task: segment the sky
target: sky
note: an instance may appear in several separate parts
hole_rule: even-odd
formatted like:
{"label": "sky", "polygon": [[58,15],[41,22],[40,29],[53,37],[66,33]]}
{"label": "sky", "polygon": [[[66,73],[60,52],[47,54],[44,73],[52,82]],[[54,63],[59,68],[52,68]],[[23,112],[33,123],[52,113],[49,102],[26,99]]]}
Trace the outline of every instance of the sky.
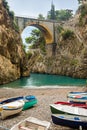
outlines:
{"label": "sky", "polygon": [[47,16],[47,12],[50,11],[51,7],[51,5],[52,1],[53,1],[53,3],[55,6],[55,10],[66,9],[71,9],[75,12],[77,10],[78,6],[78,0],[13,0],[7,0],[9,7],[10,5],[10,10],[14,11],[15,15],[27,16],[34,17],[38,17],[39,14],[41,14],[45,17]]}

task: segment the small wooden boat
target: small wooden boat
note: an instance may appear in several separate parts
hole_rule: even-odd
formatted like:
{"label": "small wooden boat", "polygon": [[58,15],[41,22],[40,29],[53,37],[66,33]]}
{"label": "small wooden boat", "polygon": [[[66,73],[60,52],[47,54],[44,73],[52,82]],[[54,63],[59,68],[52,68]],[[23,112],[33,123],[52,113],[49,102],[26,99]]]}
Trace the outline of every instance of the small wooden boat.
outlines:
{"label": "small wooden boat", "polygon": [[24,101],[23,109],[21,110],[25,110],[32,107],[36,104],[37,104],[37,100],[35,96],[33,95],[27,95],[29,96],[25,96],[13,97],[6,99],[0,102],[0,104],[3,104],[1,105],[15,101],[22,100]]}
{"label": "small wooden boat", "polygon": [[76,115],[80,116],[78,115],[83,116],[87,116],[87,109],[82,108],[78,107],[73,106],[75,107],[72,106],[59,104],[51,104],[50,107],[52,113],[55,114],[62,114],[66,113],[72,115]]}
{"label": "small wooden boat", "polygon": [[68,93],[72,95],[72,94],[76,95],[75,94],[79,95],[77,94],[87,95],[87,92],[70,92]]}
{"label": "small wooden boat", "polygon": [[77,94],[79,95],[72,95],[66,96],[69,98],[78,98],[87,97],[87,95]]}
{"label": "small wooden boat", "polygon": [[25,101],[26,100],[29,101],[37,98],[33,95],[28,95],[23,97]]}
{"label": "small wooden boat", "polygon": [[67,96],[69,102],[76,103],[81,103],[86,104],[87,100],[87,92],[70,92]]}
{"label": "small wooden boat", "polygon": [[78,103],[66,102],[60,101],[62,102],[56,102],[53,104],[59,104],[72,106],[74,107],[74,106],[83,108],[87,109],[87,104],[80,104],[82,103],[78,104]]}
{"label": "small wooden boat", "polygon": [[20,100],[29,101],[37,98],[33,95],[29,95],[27,96],[21,96],[15,97],[11,97],[7,99],[2,100],[0,103],[0,104],[4,104],[15,101]]}
{"label": "small wooden boat", "polygon": [[28,109],[32,107],[36,104],[37,104],[37,100],[35,96],[33,95],[29,95],[24,97],[24,102],[25,102],[22,110],[24,110]]}
{"label": "small wooden boat", "polygon": [[19,100],[11,102],[4,104],[0,105],[0,114],[2,119],[4,119],[8,117],[9,116],[20,113],[22,110],[24,103],[24,101],[22,100]]}
{"label": "small wooden boat", "polygon": [[68,98],[69,103],[70,101],[73,102],[71,101],[76,102],[85,103],[85,105],[87,101],[87,97],[83,96],[78,96],[80,97],[75,96],[73,97]]}
{"label": "small wooden boat", "polygon": [[56,123],[54,124],[59,125],[69,127],[76,129],[81,129],[81,130],[85,129],[86,130],[87,128],[87,117],[77,116],[72,115],[60,114],[53,114],[51,115],[53,123]]}
{"label": "small wooden boat", "polygon": [[79,96],[79,95],[82,96],[87,96],[87,92],[69,92],[67,96],[68,97]]}
{"label": "small wooden boat", "polygon": [[30,117],[26,119],[13,126],[10,130],[48,130],[50,126],[50,122],[44,121],[42,121],[38,119],[33,117]]}
{"label": "small wooden boat", "polygon": [[13,97],[6,99],[2,100],[0,103],[1,104],[3,105],[4,104],[8,103],[19,100],[23,100],[23,96],[19,96],[17,97]]}
{"label": "small wooden boat", "polygon": [[33,100],[28,100],[24,101],[24,105],[22,110],[24,110],[28,109],[32,107],[36,104],[37,104],[37,99],[31,99]]}

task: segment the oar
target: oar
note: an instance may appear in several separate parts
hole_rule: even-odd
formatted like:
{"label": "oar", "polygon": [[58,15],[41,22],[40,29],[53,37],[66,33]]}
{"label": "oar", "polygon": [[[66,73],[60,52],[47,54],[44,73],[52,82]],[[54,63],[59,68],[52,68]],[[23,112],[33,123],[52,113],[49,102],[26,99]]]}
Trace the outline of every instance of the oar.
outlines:
{"label": "oar", "polygon": [[0,126],[1,129],[6,130],[11,130],[7,128],[5,128],[7,127]]}

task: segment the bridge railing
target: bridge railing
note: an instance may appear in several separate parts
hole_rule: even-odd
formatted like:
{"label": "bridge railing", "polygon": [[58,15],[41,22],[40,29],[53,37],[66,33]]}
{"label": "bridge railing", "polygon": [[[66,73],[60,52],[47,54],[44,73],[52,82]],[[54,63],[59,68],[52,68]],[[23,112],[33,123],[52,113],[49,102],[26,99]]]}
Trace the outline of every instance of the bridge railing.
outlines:
{"label": "bridge railing", "polygon": [[36,20],[49,22],[56,23],[63,23],[56,20],[43,19],[38,19],[38,17],[33,16],[21,15],[14,15],[16,16],[14,17],[25,18]]}
{"label": "bridge railing", "polygon": [[22,15],[19,14],[15,15],[15,17],[19,17],[26,18],[32,18],[37,19],[39,18],[34,16]]}

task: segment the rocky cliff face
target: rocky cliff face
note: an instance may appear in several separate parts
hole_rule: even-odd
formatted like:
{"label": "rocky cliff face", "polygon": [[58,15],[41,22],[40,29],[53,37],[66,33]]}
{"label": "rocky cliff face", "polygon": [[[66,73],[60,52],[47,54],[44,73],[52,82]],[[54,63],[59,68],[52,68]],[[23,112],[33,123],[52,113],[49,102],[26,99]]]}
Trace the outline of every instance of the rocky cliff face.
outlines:
{"label": "rocky cliff face", "polygon": [[5,0],[0,0],[0,84],[8,83],[9,82],[17,79],[21,77],[22,76],[27,76],[29,75],[29,71],[26,56],[25,58],[25,54],[22,48],[22,43],[19,32],[15,29],[14,23],[12,18],[10,16],[8,11],[5,7],[4,3],[2,2]]}
{"label": "rocky cliff face", "polygon": [[[44,55],[37,53],[39,55],[36,55],[36,53],[32,55],[32,59],[35,59],[33,60],[30,59],[29,62],[31,64],[31,68],[30,68],[32,72],[46,73],[53,74],[63,75],[68,76],[80,78],[87,78],[87,14],[84,18],[82,22],[85,24],[80,26],[79,23],[80,22],[79,20],[81,16],[81,12],[74,17],[74,18],[63,25],[63,30],[60,35],[59,33],[58,36],[58,41],[56,50],[56,54],[50,58]],[[67,29],[70,30],[74,31],[73,32],[71,36],[67,38],[65,37],[64,33]]]}

